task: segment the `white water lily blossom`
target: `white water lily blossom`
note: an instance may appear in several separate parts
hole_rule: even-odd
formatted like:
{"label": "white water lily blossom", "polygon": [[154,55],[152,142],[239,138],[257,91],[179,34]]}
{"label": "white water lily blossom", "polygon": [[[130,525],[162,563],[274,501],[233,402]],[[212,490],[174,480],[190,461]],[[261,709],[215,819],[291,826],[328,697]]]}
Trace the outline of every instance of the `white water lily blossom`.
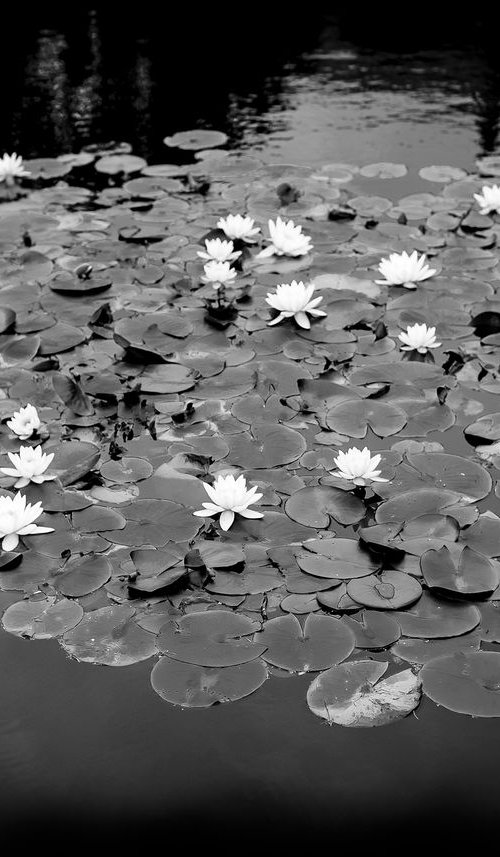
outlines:
{"label": "white water lily blossom", "polygon": [[43,512],[42,504],[38,502],[33,505],[26,503],[26,497],[18,492],[13,498],[8,496],[0,497],[0,536],[3,551],[12,551],[17,548],[19,541],[19,536],[40,534],[53,532],[54,528],[36,525],[34,522]]}
{"label": "white water lily blossom", "polygon": [[202,278],[202,280],[207,283],[212,283],[213,287],[217,289],[222,285],[232,284],[236,276],[236,271],[231,267],[229,262],[221,262],[213,260],[208,262],[203,266],[205,274]]}
{"label": "white water lily blossom", "polygon": [[241,256],[241,251],[234,251],[234,246],[233,241],[225,241],[218,238],[205,241],[206,251],[198,251],[197,255],[201,258],[210,261],[226,262],[226,261],[230,262]]}
{"label": "white water lily blossom", "polygon": [[285,221],[279,215],[275,222],[269,219],[268,224],[271,240],[271,245],[261,251],[257,254],[257,258],[263,258],[275,255],[286,255],[294,257],[305,255],[313,249],[310,236],[303,234],[301,225],[295,225],[293,220]]}
{"label": "white water lily blossom", "polygon": [[426,353],[426,350],[439,347],[441,343],[436,341],[436,327],[427,327],[426,323],[420,324],[417,323],[407,327],[406,331],[399,334],[398,338],[404,343],[400,350],[409,351],[415,350],[422,354]]}
{"label": "white water lily blossom", "polygon": [[40,429],[41,423],[36,407],[29,404],[14,413],[11,419],[7,421],[7,425],[11,430],[15,434],[23,441],[31,437],[33,433]]}
{"label": "white water lily blossom", "polygon": [[194,512],[194,516],[210,517],[220,513],[220,525],[222,530],[227,531],[233,523],[235,514],[239,514],[246,518],[254,519],[262,518],[263,514],[248,507],[263,496],[258,490],[257,486],[248,489],[245,477],[241,474],[236,480],[231,473],[226,476],[219,475],[212,486],[203,483],[206,491],[212,502],[203,502],[204,509]]}
{"label": "white water lily blossom", "polygon": [[54,457],[54,453],[44,454],[41,447],[21,446],[18,454],[8,453],[8,457],[13,465],[13,468],[5,467],[0,468],[0,472],[8,476],[15,477],[17,480],[13,486],[18,489],[25,487],[31,482],[38,484],[55,479],[57,474],[46,474],[47,469],[50,465]]}
{"label": "white water lily blossom", "polygon": [[278,316],[270,321],[267,325],[274,325],[293,316],[299,326],[306,329],[310,329],[310,321],[307,314],[318,317],[328,315],[325,312],[316,308],[323,299],[321,296],[311,299],[315,289],[315,284],[305,285],[302,281],[298,282],[294,280],[289,284],[281,284],[276,286],[276,292],[267,294],[266,302],[273,308],[279,312]]}
{"label": "white water lily blossom", "polygon": [[366,446],[363,450],[353,447],[346,452],[340,451],[338,455],[334,460],[339,470],[331,473],[332,476],[336,476],[351,481],[357,486],[365,486],[372,482],[388,482],[389,480],[379,476],[381,471],[376,469],[382,457],[378,454],[372,457],[369,449]]}
{"label": "white water lily blossom", "polygon": [[376,284],[391,285],[400,285],[411,289],[416,288],[416,283],[427,279],[436,273],[436,270],[429,267],[426,263],[426,257],[423,253],[419,258],[416,250],[410,256],[405,250],[400,254],[394,253],[390,255],[388,259],[382,259],[378,267],[378,269],[385,278],[384,280],[376,280]]}
{"label": "white water lily blossom", "polygon": [[260,228],[254,226],[254,219],[249,216],[243,216],[239,214],[235,215],[230,214],[225,218],[220,218],[217,223],[217,227],[224,231],[227,237],[234,240],[237,239],[250,243],[255,243],[256,239],[253,237],[260,232]]}
{"label": "white water lily blossom", "polygon": [[11,155],[4,153],[3,157],[0,160],[0,182],[5,182],[6,185],[13,185],[16,178],[30,175],[31,173],[23,167],[23,159],[15,153]]}
{"label": "white water lily blossom", "polygon": [[496,185],[489,186],[485,184],[479,194],[474,194],[474,197],[480,207],[480,214],[485,215],[492,213],[500,213],[500,186]]}

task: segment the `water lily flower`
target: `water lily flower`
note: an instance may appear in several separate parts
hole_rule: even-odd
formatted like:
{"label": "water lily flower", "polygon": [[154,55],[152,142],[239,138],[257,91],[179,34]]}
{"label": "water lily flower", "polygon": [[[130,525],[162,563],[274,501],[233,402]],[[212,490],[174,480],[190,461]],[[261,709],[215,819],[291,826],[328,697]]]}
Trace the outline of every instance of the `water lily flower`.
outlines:
{"label": "water lily flower", "polygon": [[41,424],[36,407],[29,404],[14,413],[11,419],[7,421],[7,425],[14,434],[18,435],[21,440],[26,440],[35,432],[40,428]]}
{"label": "water lily flower", "polygon": [[353,447],[346,452],[340,451],[338,455],[334,460],[339,470],[330,474],[351,481],[357,486],[365,486],[371,482],[388,482],[389,480],[379,476],[381,471],[376,469],[382,457],[378,454],[372,457],[369,449],[366,446],[363,450]]}
{"label": "water lily flower", "polygon": [[489,186],[485,185],[479,194],[473,194],[480,207],[480,214],[485,215],[492,213],[500,213],[500,186],[496,185]]}
{"label": "water lily flower", "polygon": [[213,260],[208,262],[204,265],[205,276],[201,279],[207,283],[212,283],[213,287],[218,289],[221,285],[232,284],[236,276],[236,271],[231,267],[229,262],[221,262]]}
{"label": "water lily flower", "polygon": [[241,251],[234,251],[234,246],[233,241],[225,241],[218,238],[205,241],[206,251],[198,251],[197,255],[201,258],[210,261],[226,262],[226,261],[230,262],[241,256]]}
{"label": "water lily flower", "polygon": [[5,182],[6,185],[11,186],[15,183],[16,178],[30,175],[31,173],[23,167],[23,159],[15,153],[11,155],[4,153],[3,157],[0,160],[0,182]]}
{"label": "water lily flower", "polygon": [[259,490],[257,486],[247,489],[246,478],[241,474],[236,480],[231,473],[226,476],[219,475],[212,486],[203,483],[206,491],[212,502],[203,502],[204,509],[194,512],[194,516],[210,517],[220,513],[220,527],[226,532],[231,526],[234,520],[235,514],[239,514],[246,518],[255,519],[264,517],[262,513],[247,508],[262,497],[262,493],[255,493]]}
{"label": "water lily flower", "polygon": [[310,322],[307,313],[317,317],[328,315],[323,311],[315,308],[324,299],[320,296],[311,300],[315,288],[314,284],[305,285],[302,281],[298,282],[294,280],[289,284],[281,284],[276,286],[276,292],[267,294],[266,302],[279,312],[278,316],[270,321],[267,325],[274,325],[293,316],[299,326],[306,329],[310,329]]}
{"label": "water lily flower", "polygon": [[388,259],[383,259],[377,268],[386,280],[376,280],[375,283],[386,285],[402,285],[407,288],[416,288],[415,283],[427,279],[436,273],[436,270],[429,267],[426,263],[426,257],[423,253],[419,259],[417,251],[415,251],[410,255],[404,251],[400,254],[394,253],[390,255]]}
{"label": "water lily flower", "polygon": [[18,546],[19,536],[39,534],[53,532],[54,528],[37,525],[33,523],[43,512],[42,504],[38,502],[33,505],[26,503],[26,497],[18,492],[13,498],[6,496],[0,497],[0,536],[3,551],[13,551]]}
{"label": "water lily flower", "polygon": [[28,485],[30,481],[39,484],[56,478],[56,474],[52,475],[45,473],[54,458],[54,453],[44,454],[41,447],[21,446],[18,454],[8,453],[8,456],[14,466],[12,468],[4,467],[0,468],[0,472],[8,476],[17,478],[14,487],[19,489]]}
{"label": "water lily flower", "polygon": [[248,216],[243,216],[239,214],[235,215],[230,214],[225,218],[220,218],[217,223],[218,228],[224,231],[227,237],[231,239],[238,239],[250,243],[255,243],[256,239],[253,236],[260,232],[260,228],[254,226],[254,219]]}
{"label": "water lily flower", "polygon": [[263,258],[275,255],[286,255],[294,257],[305,255],[313,249],[310,236],[303,234],[301,225],[295,225],[293,220],[285,221],[278,216],[276,222],[269,220],[268,225],[272,244],[257,254],[257,257]]}
{"label": "water lily flower", "polygon": [[436,341],[436,327],[427,327],[426,323],[420,324],[417,323],[407,327],[406,331],[399,334],[398,338],[404,343],[401,347],[401,350],[408,351],[416,350],[423,355],[429,349],[440,347],[441,343]]}

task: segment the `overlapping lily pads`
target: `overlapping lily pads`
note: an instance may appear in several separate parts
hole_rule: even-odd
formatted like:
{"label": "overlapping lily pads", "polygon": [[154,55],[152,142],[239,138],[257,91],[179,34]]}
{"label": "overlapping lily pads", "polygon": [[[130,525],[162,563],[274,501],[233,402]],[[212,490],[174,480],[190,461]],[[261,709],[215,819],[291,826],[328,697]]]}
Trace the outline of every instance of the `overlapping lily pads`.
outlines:
{"label": "overlapping lily pads", "polygon": [[[197,163],[148,165],[126,145],[30,162],[25,195],[0,205],[0,235],[5,252],[0,271],[1,466],[21,444],[6,423],[28,401],[39,410],[41,429],[21,442],[53,454],[52,481],[22,489],[29,502],[43,504],[41,523],[55,532],[22,536],[18,548],[0,555],[0,587],[9,603],[2,620],[4,629],[27,639],[58,637],[65,651],[83,662],[120,667],[159,655],[150,680],[159,697],[176,706],[197,708],[246,698],[274,672],[326,671],[316,678],[307,698],[314,714],[344,725],[381,725],[404,716],[420,702],[420,666],[426,695],[454,711],[497,717],[498,653],[500,634],[500,522],[495,513],[500,459],[500,410],[493,401],[500,392],[497,223],[492,215],[480,214],[472,195],[497,166],[485,157],[473,176],[454,166],[423,166],[418,175],[432,192],[408,193],[406,165],[381,162],[358,167],[266,165],[255,154],[221,150],[227,136],[211,129],[195,129],[166,137],[166,159],[173,148]],[[261,495],[258,520],[238,515],[228,531],[221,530],[219,517],[194,517],[219,475],[243,476]],[[306,329],[292,321],[270,326],[265,297],[280,281],[315,282],[325,314]],[[199,252],[207,238],[233,239],[238,256],[231,286],[217,292],[206,282]],[[267,243],[269,217],[300,223],[315,249],[301,256],[256,257]],[[401,252],[425,254],[434,274],[408,288],[378,281],[380,260]],[[336,457],[359,441],[380,456],[381,481],[338,479]],[[441,346],[424,355],[400,350],[399,333],[412,324],[433,324]],[[224,233],[218,219],[236,210],[255,219],[251,241]],[[389,660],[413,665],[386,677],[386,664],[362,656],[382,649]],[[14,479],[2,476],[0,493],[12,497]],[[80,187],[83,167],[93,173],[91,187]]]}

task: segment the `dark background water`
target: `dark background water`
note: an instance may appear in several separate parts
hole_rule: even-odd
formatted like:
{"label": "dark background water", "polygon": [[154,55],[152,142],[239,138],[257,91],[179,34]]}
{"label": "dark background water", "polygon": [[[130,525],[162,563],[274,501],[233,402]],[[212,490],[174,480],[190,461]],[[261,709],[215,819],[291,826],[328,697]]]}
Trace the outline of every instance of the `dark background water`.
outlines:
{"label": "dark background water", "polygon": [[125,140],[149,160],[162,161],[169,157],[162,138],[176,131],[198,127],[226,130],[232,146],[259,148],[266,160],[299,163],[399,161],[421,166],[432,163],[471,166],[477,154],[497,151],[500,107],[500,55],[497,42],[499,13],[492,7],[483,13],[462,15],[443,4],[420,3],[413,11],[396,4],[307,3],[305,7],[257,2],[241,6],[144,3],[136,7],[107,3],[40,4],[27,9],[23,4],[10,4],[2,13],[0,149],[21,151],[26,157],[61,154],[95,141]]}
{"label": "dark background water", "polygon": [[[392,726],[373,730],[329,728],[309,713],[304,697],[310,678],[271,679],[249,699],[203,712],[175,710],[156,696],[148,683],[152,661],[122,669],[100,668],[70,661],[55,642],[30,643],[1,633],[0,732],[1,831],[10,831],[22,849],[31,841],[59,850],[75,849],[85,836],[104,832],[115,845],[135,836],[144,843],[154,831],[166,852],[180,836],[186,850],[201,841],[220,852],[251,849],[259,854],[272,841],[294,843],[305,833],[313,849],[326,834],[331,849],[348,840],[363,848],[390,842],[390,848],[435,847],[432,826],[449,838],[486,830],[497,814],[498,723],[453,715],[424,700],[416,715]],[[400,160],[415,165],[438,163],[470,166],[478,154],[499,151],[500,62],[493,16],[459,18],[421,4],[417,12],[385,5],[367,12],[352,4],[336,12],[334,4],[308,5],[306,10],[251,4],[244,8],[162,9],[144,2],[137,8],[69,3],[64,6],[14,7],[2,11],[0,150],[16,150],[29,157],[77,150],[88,142],[130,140],[136,152],[158,162],[169,158],[161,138],[180,129],[203,127],[227,130],[232,147],[257,148],[267,160],[305,162]]]}

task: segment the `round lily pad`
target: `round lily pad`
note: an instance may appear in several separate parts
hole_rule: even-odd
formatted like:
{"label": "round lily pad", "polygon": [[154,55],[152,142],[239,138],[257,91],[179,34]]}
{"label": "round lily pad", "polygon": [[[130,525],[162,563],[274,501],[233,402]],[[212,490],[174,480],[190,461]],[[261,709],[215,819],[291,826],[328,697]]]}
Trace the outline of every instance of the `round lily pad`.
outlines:
{"label": "round lily pad", "polygon": [[380,574],[349,581],[347,585],[347,591],[351,598],[364,606],[373,608],[397,610],[409,605],[418,600],[422,593],[422,587],[416,579],[405,573],[396,571],[384,571]]}
{"label": "round lily pad", "polygon": [[148,478],[153,472],[153,467],[147,459],[125,457],[118,460],[107,460],[101,467],[101,475],[110,482],[117,484],[125,484],[131,482],[136,482]]}
{"label": "round lily pad", "polygon": [[478,651],[481,641],[481,633],[478,629],[459,636],[442,639],[415,639],[407,638],[401,639],[390,649],[394,656],[410,663],[423,665],[434,658],[459,652]]}
{"label": "round lily pad", "polygon": [[163,626],[158,637],[158,649],[172,659],[205,667],[227,667],[245,663],[260,657],[267,647],[261,642],[253,642],[252,636],[261,624],[243,615],[221,610],[214,610],[205,612],[189,614],[177,620],[171,620]]}
{"label": "round lily pad", "polygon": [[436,658],[425,664],[421,671],[422,685],[425,694],[436,703],[454,712],[480,717],[500,717],[500,652],[459,652]]}
{"label": "round lily pad", "polygon": [[143,629],[133,619],[136,610],[125,605],[111,605],[86,613],[77,627],[62,636],[61,645],[70,655],[81,661],[117,667],[126,666],[147,659],[157,652],[156,637]]}
{"label": "round lily pad", "polygon": [[456,562],[448,547],[444,546],[439,550],[429,550],[422,554],[420,562],[423,576],[427,585],[430,589],[443,592],[457,598],[482,597],[492,593],[497,587],[499,583],[498,573],[492,562],[486,557],[466,545]]}
{"label": "round lily pad", "polygon": [[74,558],[67,563],[63,572],[55,577],[54,584],[60,593],[67,596],[76,597],[86,595],[97,590],[111,578],[112,566],[110,561],[107,557],[99,555],[83,557]]}
{"label": "round lily pad", "polygon": [[228,138],[225,133],[217,131],[202,129],[193,130],[178,132],[172,136],[165,137],[163,141],[166,146],[189,151],[196,151],[223,146],[227,142]]}
{"label": "round lily pad", "polygon": [[372,610],[364,610],[355,617],[345,616],[342,621],[352,630],[355,636],[356,648],[371,650],[379,650],[393,644],[399,638],[401,633],[399,624],[390,616],[383,613]]}
{"label": "round lily pad", "polygon": [[396,613],[394,617],[399,624],[403,635],[408,637],[425,638],[443,638],[452,637],[464,634],[472,630],[479,624],[481,616],[476,606],[458,602],[450,602],[439,599],[428,593],[424,592],[418,602],[405,611]]}
{"label": "round lily pad", "polygon": [[173,660],[162,656],[151,672],[151,684],[156,693],[163,699],[172,704],[185,708],[206,708],[219,703],[233,702],[249,695],[257,690],[268,677],[267,666],[259,659],[241,664],[219,668],[212,668]]}
{"label": "round lily pad", "polygon": [[421,696],[421,683],[419,677],[410,669],[392,675],[380,682],[388,667],[387,663],[365,660],[359,660],[333,667],[317,676],[311,684],[307,694],[307,702],[311,711],[331,724],[353,727],[368,727],[384,725],[405,717],[418,706]]}
{"label": "round lily pad", "polygon": [[352,438],[364,438],[369,427],[378,437],[385,437],[395,434],[405,426],[407,421],[407,416],[403,409],[391,403],[378,400],[364,399],[365,400],[341,402],[328,411],[326,419],[327,425],[334,431]]}
{"label": "round lily pad", "polygon": [[360,521],[365,516],[366,510],[363,502],[351,493],[329,486],[305,487],[295,493],[286,501],[285,511],[289,518],[307,527],[322,528],[328,528],[331,518],[346,526]]}
{"label": "round lily pad", "polygon": [[296,557],[299,567],[308,574],[316,576],[342,580],[347,580],[372,575],[380,566],[380,562],[364,549],[357,540],[336,538],[332,540],[314,540],[304,543],[308,550],[297,554]]}
{"label": "round lily pad", "polygon": [[5,630],[16,635],[32,639],[47,639],[56,637],[75,627],[80,621],[84,614],[83,608],[76,602],[66,599],[56,601],[55,596],[38,600],[25,600],[17,602],[9,606],[2,617],[2,625]]}
{"label": "round lily pad", "polygon": [[262,643],[266,650],[263,655],[263,659],[275,666],[288,671],[299,673],[324,669],[345,659],[353,650],[355,643],[354,634],[337,618],[312,614],[307,617],[303,629],[297,617],[290,615],[275,618],[265,623],[262,631],[257,634],[254,639]]}

